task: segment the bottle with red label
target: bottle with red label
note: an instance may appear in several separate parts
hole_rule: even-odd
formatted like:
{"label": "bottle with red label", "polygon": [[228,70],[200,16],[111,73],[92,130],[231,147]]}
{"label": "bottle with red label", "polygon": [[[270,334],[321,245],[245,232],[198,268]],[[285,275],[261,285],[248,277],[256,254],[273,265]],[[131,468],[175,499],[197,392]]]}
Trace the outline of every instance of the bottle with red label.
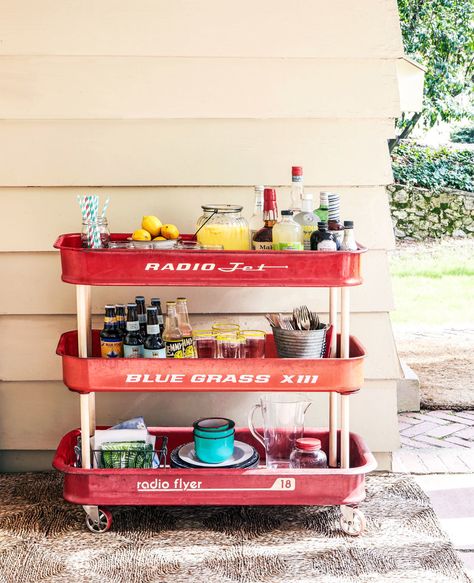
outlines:
{"label": "bottle with red label", "polygon": [[263,214],[264,222],[264,226],[254,234],[252,245],[253,250],[271,250],[273,247],[273,226],[277,223],[278,217],[278,212],[276,198],[276,193],[275,189],[269,188],[264,188],[264,210]]}
{"label": "bottle with red label", "polygon": [[105,309],[104,326],[100,334],[101,357],[106,358],[117,358],[122,356],[123,348],[122,335],[117,326],[116,319],[115,306],[111,305],[106,305]]}

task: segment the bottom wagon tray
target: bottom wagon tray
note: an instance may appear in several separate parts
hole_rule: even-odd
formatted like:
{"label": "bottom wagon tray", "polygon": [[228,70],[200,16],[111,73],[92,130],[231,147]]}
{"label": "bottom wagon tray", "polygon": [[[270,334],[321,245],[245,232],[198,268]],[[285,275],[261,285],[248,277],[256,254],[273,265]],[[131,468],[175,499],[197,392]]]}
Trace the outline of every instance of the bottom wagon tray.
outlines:
{"label": "bottom wagon tray", "polygon": [[[167,467],[154,469],[86,469],[74,467],[75,459],[74,447],[81,430],[74,430],[65,435],[59,445],[52,465],[64,475],[64,499],[75,504],[115,506],[128,505],[325,505],[356,504],[365,498],[365,474],[377,468],[375,460],[361,437],[350,433],[350,469],[339,468],[294,470],[286,469],[269,470],[262,466],[252,469],[176,469]],[[192,441],[192,428],[148,428],[152,434],[169,436],[167,465],[170,451],[179,445]],[[263,449],[247,429],[236,429],[236,439],[251,444],[260,452],[261,464],[265,463]],[[327,452],[329,444],[329,432],[325,429],[305,429],[305,437],[318,437],[322,443],[322,449]]]}

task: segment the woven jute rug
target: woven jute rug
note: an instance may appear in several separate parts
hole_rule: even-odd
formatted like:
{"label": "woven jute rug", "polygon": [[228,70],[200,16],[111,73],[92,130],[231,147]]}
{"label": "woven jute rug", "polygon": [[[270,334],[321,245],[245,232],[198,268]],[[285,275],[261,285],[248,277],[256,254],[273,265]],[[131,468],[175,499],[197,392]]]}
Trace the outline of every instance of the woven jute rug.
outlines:
{"label": "woven jute rug", "polygon": [[367,498],[361,507],[367,515],[368,527],[365,535],[355,539],[342,534],[338,526],[339,509],[328,507],[115,507],[113,529],[105,534],[91,534],[84,526],[84,510],[61,500],[61,476],[55,473],[0,475],[0,583],[273,583],[426,582],[441,583],[469,581],[451,545],[443,533],[426,496],[410,478],[393,475],[368,477]]}

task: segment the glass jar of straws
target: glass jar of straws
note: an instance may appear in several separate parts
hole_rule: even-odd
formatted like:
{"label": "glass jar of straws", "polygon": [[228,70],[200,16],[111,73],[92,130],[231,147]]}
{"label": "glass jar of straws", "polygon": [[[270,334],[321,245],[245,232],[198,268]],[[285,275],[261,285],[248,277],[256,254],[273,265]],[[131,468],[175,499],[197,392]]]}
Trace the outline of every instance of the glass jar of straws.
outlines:
{"label": "glass jar of straws", "polygon": [[82,218],[81,245],[85,248],[91,248],[95,249],[108,247],[110,239],[110,233],[106,216],[106,212],[111,199],[107,198],[100,213],[99,212],[99,196],[95,195],[86,195],[84,196],[76,196],[81,210]]}
{"label": "glass jar of straws", "polygon": [[95,217],[97,218],[83,219],[82,224],[81,239],[82,247],[87,248],[107,248],[110,240],[110,233],[107,218]]}

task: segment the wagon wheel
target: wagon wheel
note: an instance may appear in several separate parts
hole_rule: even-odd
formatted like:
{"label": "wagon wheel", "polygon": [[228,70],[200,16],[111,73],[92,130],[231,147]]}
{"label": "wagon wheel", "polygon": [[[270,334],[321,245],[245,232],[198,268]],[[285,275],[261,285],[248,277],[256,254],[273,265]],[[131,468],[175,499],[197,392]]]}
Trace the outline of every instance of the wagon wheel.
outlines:
{"label": "wagon wheel", "polygon": [[340,525],[343,532],[351,536],[358,536],[363,533],[366,527],[366,519],[364,514],[360,509],[347,507],[343,511],[341,508]]}
{"label": "wagon wheel", "polygon": [[110,511],[104,508],[105,509],[99,509],[99,522],[94,521],[87,513],[85,519],[86,525],[89,530],[94,533],[102,533],[106,532],[111,528],[112,522],[112,515]]}

